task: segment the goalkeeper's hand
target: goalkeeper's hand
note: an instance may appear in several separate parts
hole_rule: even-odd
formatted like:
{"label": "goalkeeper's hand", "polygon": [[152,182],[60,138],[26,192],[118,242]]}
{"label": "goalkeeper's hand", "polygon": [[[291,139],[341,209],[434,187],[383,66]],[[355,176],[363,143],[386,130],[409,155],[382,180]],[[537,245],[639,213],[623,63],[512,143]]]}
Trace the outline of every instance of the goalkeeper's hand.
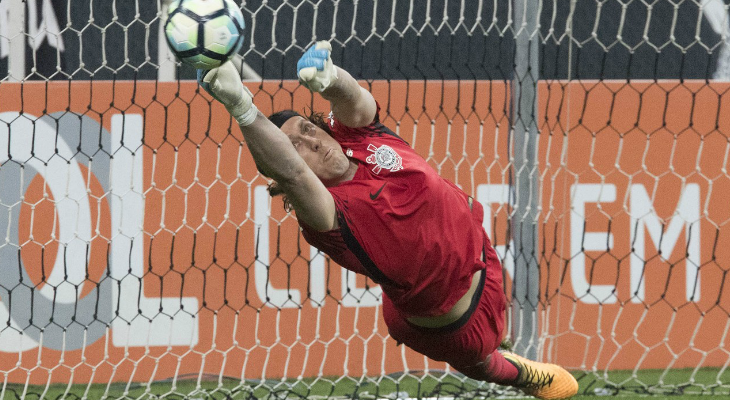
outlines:
{"label": "goalkeeper's hand", "polygon": [[327,41],[318,41],[315,46],[309,48],[299,60],[297,64],[297,72],[300,82],[311,91],[316,92],[321,92],[327,89],[338,78],[337,73],[337,69],[334,65],[331,59],[331,44]]}
{"label": "goalkeeper's hand", "polygon": [[229,61],[216,68],[209,70],[197,69],[197,79],[200,86],[225,106],[228,111],[236,120],[241,126],[248,126],[254,121],[258,113],[257,107],[253,104],[253,95],[242,83],[239,75],[235,67],[232,62]]}

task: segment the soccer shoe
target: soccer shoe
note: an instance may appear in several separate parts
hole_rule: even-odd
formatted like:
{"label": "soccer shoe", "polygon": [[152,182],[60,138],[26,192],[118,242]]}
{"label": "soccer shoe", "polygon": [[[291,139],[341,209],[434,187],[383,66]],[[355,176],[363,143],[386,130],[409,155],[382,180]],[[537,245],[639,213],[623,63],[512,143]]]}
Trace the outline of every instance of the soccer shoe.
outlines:
{"label": "soccer shoe", "polygon": [[522,390],[526,393],[540,399],[568,399],[577,394],[578,388],[578,384],[575,378],[565,369],[557,365],[537,362],[526,359],[516,354],[508,352],[500,352],[504,357],[517,368],[519,372],[517,380],[513,386]]}
{"label": "soccer shoe", "polygon": [[301,83],[311,91],[316,92],[321,92],[327,89],[338,78],[337,69],[334,65],[331,59],[331,44],[327,41],[318,41],[315,46],[308,49],[300,59],[297,64],[297,74]]}

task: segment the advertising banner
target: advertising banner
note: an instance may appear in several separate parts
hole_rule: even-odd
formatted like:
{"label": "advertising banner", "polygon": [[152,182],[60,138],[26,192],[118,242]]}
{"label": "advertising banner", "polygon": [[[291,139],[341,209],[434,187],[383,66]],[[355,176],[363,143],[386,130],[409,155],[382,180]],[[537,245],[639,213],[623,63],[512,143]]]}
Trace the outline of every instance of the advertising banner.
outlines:
{"label": "advertising banner", "polygon": [[[389,339],[381,316],[381,289],[369,280],[345,271],[308,245],[300,235],[294,215],[285,213],[281,198],[269,198],[266,179],[257,173],[241,133],[224,109],[192,82],[121,82],[95,82],[2,84],[0,90],[0,231],[6,234],[0,246],[0,367],[13,382],[77,382],[146,381],[205,374],[258,379],[286,377],[378,375],[406,370],[443,369],[446,365],[428,360]],[[543,356],[571,368],[657,368],[666,366],[723,365],[728,296],[724,286],[730,253],[725,225],[730,218],[730,177],[727,172],[730,123],[726,84],[684,82],[621,83],[541,81],[538,106],[540,207],[539,236],[540,289],[539,322]],[[515,257],[523,256],[509,234],[509,218],[516,194],[512,187],[508,81],[375,81],[367,84],[381,106],[381,121],[405,139],[444,176],[485,205],[485,226],[504,264],[508,297]],[[264,115],[286,108],[330,112],[327,103],[292,81],[248,85]]]}

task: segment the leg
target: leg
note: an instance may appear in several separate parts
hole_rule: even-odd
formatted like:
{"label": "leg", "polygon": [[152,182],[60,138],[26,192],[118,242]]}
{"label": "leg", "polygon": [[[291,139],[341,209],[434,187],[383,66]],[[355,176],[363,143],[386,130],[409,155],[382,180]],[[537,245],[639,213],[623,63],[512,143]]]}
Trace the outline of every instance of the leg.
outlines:
{"label": "leg", "polygon": [[434,360],[446,362],[465,375],[473,379],[513,386],[541,399],[564,399],[576,395],[578,388],[578,384],[571,374],[557,365],[533,362],[511,353],[496,351],[501,341],[504,322],[505,302],[500,277],[485,281],[485,287],[479,305],[466,324],[457,330],[449,332],[435,332],[409,325],[405,319],[401,317],[390,300],[384,294],[383,301],[383,316],[392,338],[418,352]]}
{"label": "leg", "polygon": [[506,359],[499,351],[495,350],[494,352],[488,355],[484,361],[470,367],[466,367],[456,368],[463,374],[473,379],[505,385],[510,385],[518,380],[519,375],[519,371],[517,367]]}
{"label": "leg", "polygon": [[454,367],[470,378],[514,387],[522,390],[528,394],[540,399],[566,399],[576,395],[578,388],[577,381],[570,373],[561,367],[553,364],[538,363],[508,352],[501,352],[496,350],[485,359],[485,361],[470,367]]}

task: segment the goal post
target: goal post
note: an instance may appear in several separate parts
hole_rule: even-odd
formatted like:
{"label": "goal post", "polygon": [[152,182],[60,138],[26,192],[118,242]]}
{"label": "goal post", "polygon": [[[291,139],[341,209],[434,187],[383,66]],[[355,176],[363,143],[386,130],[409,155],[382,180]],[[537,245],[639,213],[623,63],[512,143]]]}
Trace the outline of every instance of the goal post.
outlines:
{"label": "goal post", "polygon": [[540,269],[538,252],[539,200],[538,147],[539,139],[537,122],[538,110],[539,38],[537,34],[539,11],[537,2],[513,0],[513,11],[516,30],[515,35],[515,59],[511,90],[511,102],[512,150],[514,175],[511,179],[510,185],[514,190],[514,210],[511,218],[515,248],[515,270],[513,279],[512,304],[511,311],[514,323],[515,351],[531,359],[537,359],[539,342],[538,313]]}
{"label": "goal post", "polygon": [[[295,61],[317,40],[332,40],[334,62],[351,72],[378,99],[381,121],[402,137],[438,171],[484,205],[484,225],[502,263],[509,308],[504,334],[517,352],[573,370],[587,395],[700,393],[727,396],[730,391],[728,336],[730,300],[728,292],[730,197],[730,20],[727,0],[690,0],[682,2],[519,0],[394,0],[338,1],[271,0],[239,1],[246,23],[246,39],[237,64],[258,108],[266,114],[283,109],[329,111],[327,102],[298,85]],[[238,128],[222,106],[197,87],[194,70],[171,59],[160,34],[168,2],[93,2],[69,0],[0,3],[0,398],[162,398],[457,398],[516,394],[508,389],[467,379],[445,364],[430,360],[391,340],[381,314],[382,289],[367,278],[347,272],[303,240],[294,214],[286,213],[281,198],[270,198]]]}

